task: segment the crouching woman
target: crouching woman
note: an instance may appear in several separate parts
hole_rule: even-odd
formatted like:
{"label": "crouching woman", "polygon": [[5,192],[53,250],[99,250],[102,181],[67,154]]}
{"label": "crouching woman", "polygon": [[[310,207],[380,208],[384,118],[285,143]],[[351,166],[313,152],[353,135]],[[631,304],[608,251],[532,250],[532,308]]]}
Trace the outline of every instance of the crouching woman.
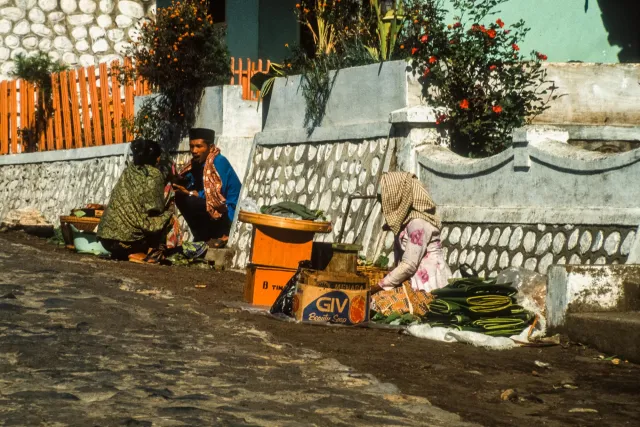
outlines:
{"label": "crouching woman", "polygon": [[97,235],[102,244],[111,254],[112,258],[120,260],[129,260],[138,262],[143,260],[152,261],[147,256],[164,245],[168,227],[172,214],[167,208],[164,195],[165,178],[158,168],[162,151],[158,143],[154,141],[138,139],[131,143],[133,161],[125,169],[114,188],[108,205],[100,222]]}
{"label": "crouching woman", "polygon": [[391,291],[404,285],[405,292],[411,301],[412,293],[429,293],[433,290],[447,285],[451,272],[444,258],[440,240],[441,223],[436,211],[436,206],[427,191],[413,174],[402,172],[391,172],[383,175],[381,181],[380,200],[386,227],[394,233],[396,267],[372,289],[374,307],[383,297],[384,291]]}

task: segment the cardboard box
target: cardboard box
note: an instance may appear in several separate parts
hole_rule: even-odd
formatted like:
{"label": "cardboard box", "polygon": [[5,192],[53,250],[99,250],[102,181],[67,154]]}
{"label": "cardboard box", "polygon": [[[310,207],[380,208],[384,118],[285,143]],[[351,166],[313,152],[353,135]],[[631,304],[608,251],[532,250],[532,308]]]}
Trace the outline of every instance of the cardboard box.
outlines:
{"label": "cardboard box", "polygon": [[368,279],[364,276],[351,273],[339,272],[331,272],[311,270],[303,270],[300,279],[301,283],[318,287],[343,290],[366,290],[368,287]]}
{"label": "cardboard box", "polygon": [[254,305],[272,306],[275,301],[288,282],[295,274],[297,270],[293,269],[256,265],[250,265],[246,268],[247,273],[244,291],[244,300]]}
{"label": "cardboard box", "polygon": [[293,310],[296,320],[311,323],[330,323],[342,325],[355,325],[369,321],[369,290],[348,290],[334,289],[304,284],[298,284],[296,293],[294,297]]}

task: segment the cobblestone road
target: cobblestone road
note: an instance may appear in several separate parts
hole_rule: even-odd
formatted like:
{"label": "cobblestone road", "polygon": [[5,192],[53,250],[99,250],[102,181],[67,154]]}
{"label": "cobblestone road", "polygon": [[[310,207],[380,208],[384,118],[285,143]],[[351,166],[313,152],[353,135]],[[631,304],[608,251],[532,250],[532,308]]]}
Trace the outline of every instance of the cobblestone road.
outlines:
{"label": "cobblestone road", "polygon": [[84,260],[52,259],[36,248],[6,241],[0,237],[0,426],[188,426],[240,425],[292,426],[296,425],[467,426],[458,416],[436,408],[425,399],[400,394],[394,385],[381,383],[374,376],[359,373],[316,352],[277,344],[263,331],[233,322],[225,312],[210,315],[194,300],[154,289],[153,284],[116,276],[106,269],[107,263]]}

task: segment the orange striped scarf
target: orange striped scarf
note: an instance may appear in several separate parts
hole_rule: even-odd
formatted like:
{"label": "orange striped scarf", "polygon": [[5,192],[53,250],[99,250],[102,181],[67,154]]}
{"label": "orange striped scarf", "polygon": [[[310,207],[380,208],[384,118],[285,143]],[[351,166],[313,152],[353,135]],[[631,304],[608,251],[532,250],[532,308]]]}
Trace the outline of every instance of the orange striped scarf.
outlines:
{"label": "orange striped scarf", "polygon": [[[226,199],[221,193],[222,183],[221,179],[214,165],[214,160],[217,155],[220,154],[220,149],[215,147],[207,157],[204,167],[203,176],[203,183],[205,195],[207,212],[214,219],[219,219],[227,212]],[[192,161],[180,172],[181,177],[192,169]]]}

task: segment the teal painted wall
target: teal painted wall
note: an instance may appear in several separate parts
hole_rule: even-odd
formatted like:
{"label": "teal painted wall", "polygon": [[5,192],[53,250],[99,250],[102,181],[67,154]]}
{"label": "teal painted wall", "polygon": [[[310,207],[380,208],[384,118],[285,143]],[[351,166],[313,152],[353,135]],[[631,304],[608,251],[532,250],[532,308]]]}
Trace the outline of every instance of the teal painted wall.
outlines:
{"label": "teal painted wall", "polygon": [[279,62],[290,52],[285,46],[286,43],[296,43],[299,39],[299,24],[296,19],[294,14],[295,6],[299,1],[293,0],[260,0],[260,12],[259,25],[260,29],[259,54],[259,58]]}
{"label": "teal painted wall", "polygon": [[525,53],[535,49],[548,55],[549,61],[558,62],[575,61],[608,63],[625,62],[640,62],[640,23],[640,0],[510,0],[498,8],[502,11],[493,18],[501,17],[507,24],[523,19],[531,30],[527,38],[520,46]]}
{"label": "teal painted wall", "polygon": [[259,0],[227,0],[226,9],[227,37],[227,43],[231,56],[238,58],[243,58],[258,59],[259,55]]}

